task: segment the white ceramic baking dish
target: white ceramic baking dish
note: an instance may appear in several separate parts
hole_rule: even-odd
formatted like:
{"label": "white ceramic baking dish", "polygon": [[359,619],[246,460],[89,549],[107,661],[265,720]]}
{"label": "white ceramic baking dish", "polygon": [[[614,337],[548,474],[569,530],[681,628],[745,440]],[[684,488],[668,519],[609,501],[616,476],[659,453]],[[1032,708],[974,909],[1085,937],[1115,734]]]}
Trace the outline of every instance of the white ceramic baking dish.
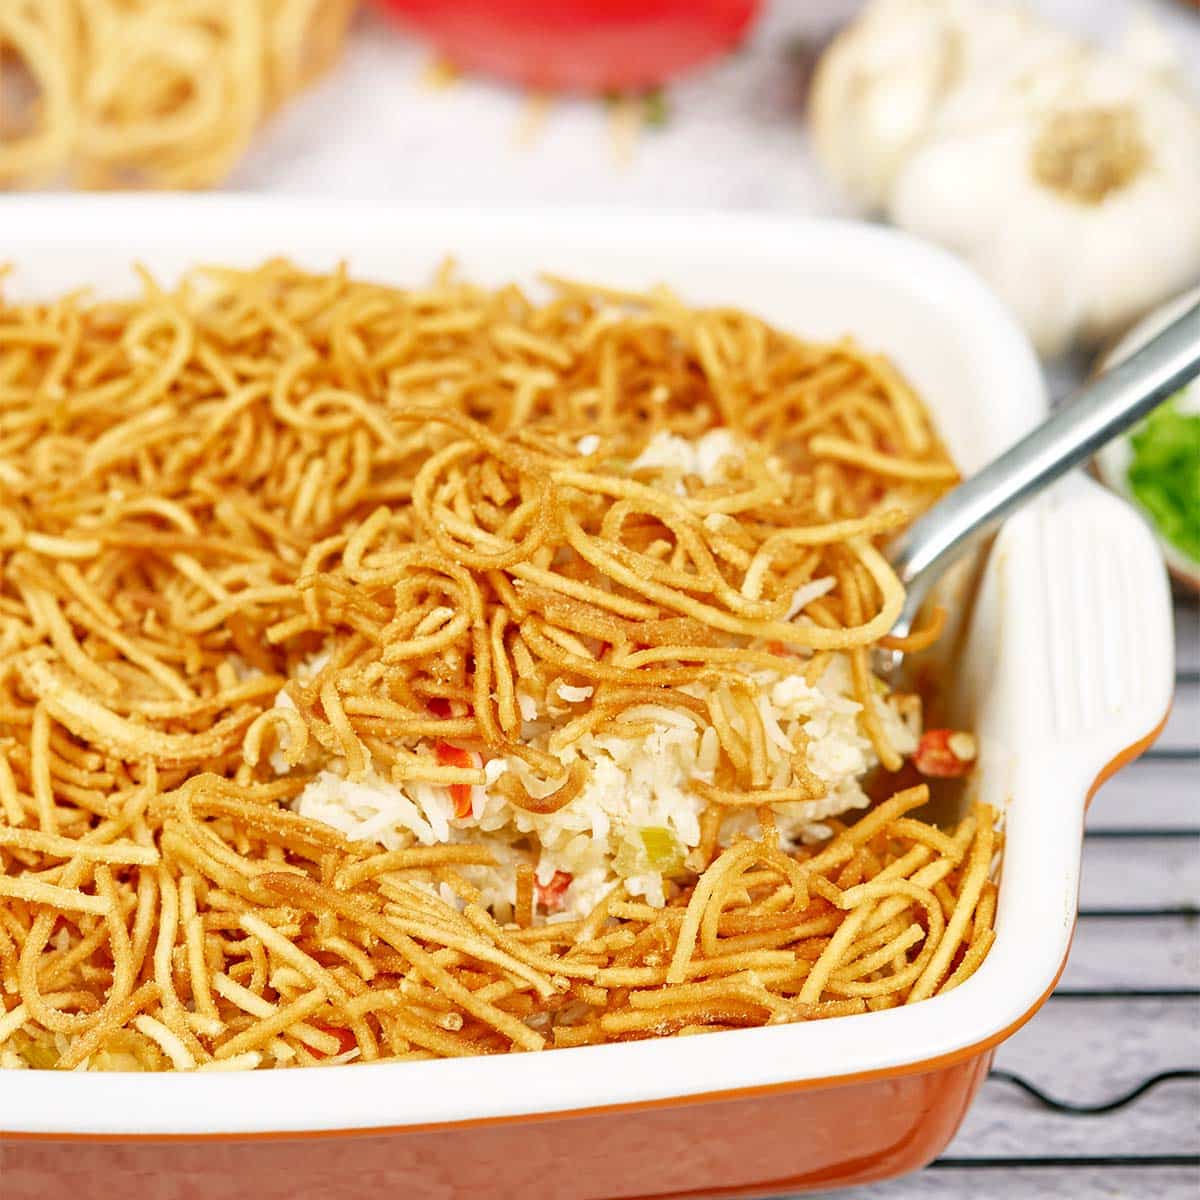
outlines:
{"label": "white ceramic baking dish", "polygon": [[[340,1163],[429,1195],[511,1194],[537,1176],[537,1196],[630,1196],[823,1185],[882,1177],[927,1162],[951,1137],[996,1044],[1034,1013],[1064,966],[1075,918],[1085,801],[1100,777],[1148,744],[1167,713],[1172,688],[1172,634],[1168,591],[1155,540],[1126,504],[1076,475],[1006,525],[994,545],[971,610],[968,635],[947,684],[954,716],[976,730],[983,745],[980,794],[1006,811],[1007,840],[995,946],[979,972],[954,992],[911,1008],[726,1034],[480,1059],[204,1076],[96,1075],[0,1071],[0,1175],[45,1197],[68,1187],[63,1160],[35,1139],[91,1139],[68,1160],[87,1171],[89,1197],[125,1194],[136,1173],[159,1169],[204,1182],[203,1195],[243,1195],[275,1169],[287,1170],[294,1195],[339,1195]],[[1047,405],[1040,369],[1024,336],[986,287],[948,255],[893,232],[857,224],[690,214],[432,212],[237,198],[60,198],[0,201],[0,258],[14,263],[9,296],[47,295],[90,283],[107,292],[131,289],[133,260],[165,279],[202,260],[247,263],[282,254],[317,269],[345,259],[358,274],[406,284],[421,282],[447,253],[478,281],[532,280],[540,268],[624,287],[667,282],[691,302],[740,305],[805,336],[852,335],[893,358],[929,404],[956,459],[967,474],[1039,420]],[[360,1141],[280,1146],[265,1137],[303,1138],[337,1131]],[[140,1139],[184,1139],[168,1148]],[[226,1138],[219,1151],[195,1140]]]}

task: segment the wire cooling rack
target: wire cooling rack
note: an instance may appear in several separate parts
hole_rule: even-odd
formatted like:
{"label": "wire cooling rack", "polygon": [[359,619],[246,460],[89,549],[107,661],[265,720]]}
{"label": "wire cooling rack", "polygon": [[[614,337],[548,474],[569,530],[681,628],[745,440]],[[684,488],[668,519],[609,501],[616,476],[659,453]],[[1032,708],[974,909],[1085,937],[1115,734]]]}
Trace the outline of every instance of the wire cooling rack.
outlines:
{"label": "wire cooling rack", "polygon": [[849,1200],[937,1200],[948,1198],[1039,1200],[1123,1196],[1144,1200],[1175,1200],[1200,1194],[1200,608],[1180,600],[1176,607],[1177,665],[1175,706],[1158,744],[1099,790],[1088,815],[1078,924],[1070,961],[1059,986],[1036,1017],[997,1052],[996,1062],[961,1130],[943,1157],[917,1176],[838,1194]]}

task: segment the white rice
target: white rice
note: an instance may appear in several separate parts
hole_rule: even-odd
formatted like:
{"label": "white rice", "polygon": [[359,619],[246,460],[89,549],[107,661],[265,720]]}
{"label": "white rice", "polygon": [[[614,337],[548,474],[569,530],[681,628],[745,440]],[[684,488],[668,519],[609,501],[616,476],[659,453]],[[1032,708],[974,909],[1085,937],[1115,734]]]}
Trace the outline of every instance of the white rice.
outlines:
{"label": "white rice", "polygon": [[[647,859],[642,830],[669,830],[682,855],[699,844],[702,802],[689,788],[693,780],[711,782],[718,752],[715,730],[699,731],[685,714],[666,706],[640,705],[628,717],[651,725],[651,732],[636,740],[598,733],[586,735],[558,755],[564,766],[583,758],[589,778],[578,796],[557,812],[541,815],[514,808],[491,786],[473,787],[471,816],[458,819],[447,787],[419,782],[394,783],[375,772],[351,781],[338,760],[319,772],[294,803],[301,815],[325,822],[355,840],[371,841],[387,849],[461,841],[482,842],[497,852],[505,868],[471,879],[496,903],[512,903],[516,861],[532,861],[543,886],[560,870],[573,876],[565,896],[567,916],[585,914],[621,876],[617,859],[633,868],[623,877],[628,891],[654,904],[664,904],[665,879]],[[796,843],[827,835],[823,820],[869,804],[860,779],[879,761],[859,719],[860,705],[853,699],[849,664],[843,655],[834,655],[816,687],[809,688],[802,676],[762,671],[738,672],[756,684],[758,707],[766,733],[769,764],[785,779],[801,730],[807,739],[807,766],[829,789],[823,799],[776,805],[776,820],[783,836]],[[515,771],[531,795],[547,794],[556,784],[535,778],[520,759],[491,759],[485,766],[489,786],[506,770]],[[914,751],[917,735],[883,699],[875,698],[875,709],[899,753]],[[754,825],[753,815],[743,814],[726,823],[729,834]]]}
{"label": "white rice", "polygon": [[[699,730],[687,714],[671,707],[649,704],[631,710],[628,717],[651,728],[638,740],[592,732],[556,755],[566,767],[582,759],[588,779],[578,795],[557,812],[539,815],[510,805],[494,784],[505,771],[514,771],[531,797],[547,796],[558,784],[534,777],[523,760],[498,758],[485,763],[486,785],[471,788],[471,814],[459,819],[448,787],[420,782],[395,783],[372,770],[361,779],[347,779],[344,763],[334,759],[311,780],[293,805],[300,814],[335,827],[352,839],[372,842],[388,849],[466,841],[490,847],[501,866],[463,871],[499,913],[514,901],[516,863],[532,862],[539,885],[549,885],[559,871],[571,875],[560,916],[584,915],[620,879],[632,895],[663,905],[668,875],[699,842],[703,802],[692,790],[693,781],[712,782],[720,748],[714,728]],[[776,824],[785,838],[797,843],[827,836],[830,817],[868,806],[861,779],[879,761],[862,725],[847,657],[835,653],[815,688],[800,675],[745,668],[735,671],[739,679],[752,684],[765,732],[771,786],[785,786],[792,777],[794,748],[804,740],[808,767],[828,788],[820,800],[775,805]],[[658,470],[660,487],[682,489],[685,475],[713,485],[724,481],[745,462],[743,449],[730,431],[717,428],[692,441],[660,431],[632,464],[633,471]],[[558,680],[548,688],[544,708],[518,684],[517,699],[526,739],[546,750],[548,736],[594,693],[592,688]],[[881,696],[871,700],[889,738],[902,755],[914,751],[918,735]],[[824,576],[798,587],[788,611],[789,619],[836,585]],[[746,810],[725,821],[725,837],[753,829],[758,818]],[[580,454],[595,453],[600,441],[591,434],[577,444]],[[716,529],[730,518],[714,513],[704,523]],[[306,674],[313,674],[329,656],[323,654],[308,664]],[[270,760],[280,774],[288,768],[278,751]],[[709,698],[698,684],[684,689],[701,700]],[[651,856],[651,846],[660,855],[666,846],[670,862]],[[291,705],[283,692],[277,703]]]}

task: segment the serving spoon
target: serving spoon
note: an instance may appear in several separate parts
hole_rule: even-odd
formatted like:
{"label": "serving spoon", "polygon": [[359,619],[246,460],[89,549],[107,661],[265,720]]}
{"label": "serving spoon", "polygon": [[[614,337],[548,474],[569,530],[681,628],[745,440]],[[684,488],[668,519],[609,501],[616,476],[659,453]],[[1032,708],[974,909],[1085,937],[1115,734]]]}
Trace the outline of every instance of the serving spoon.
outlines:
{"label": "serving spoon", "polygon": [[[1132,425],[1200,373],[1200,301],[1132,355],[1088,383],[1040,425],[937,502],[890,545],[889,557],[906,591],[905,601],[891,633],[899,638],[909,634],[931,588],[951,564],[973,548],[1007,516]],[[880,666],[892,671],[899,665],[901,651],[889,651]]]}

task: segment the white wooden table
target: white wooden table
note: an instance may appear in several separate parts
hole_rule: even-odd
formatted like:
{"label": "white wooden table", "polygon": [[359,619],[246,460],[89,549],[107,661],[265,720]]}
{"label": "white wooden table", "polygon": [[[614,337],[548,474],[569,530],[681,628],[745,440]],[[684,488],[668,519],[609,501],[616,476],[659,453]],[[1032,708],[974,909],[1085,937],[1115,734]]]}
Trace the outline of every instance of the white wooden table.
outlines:
{"label": "white wooden table", "polygon": [[[404,206],[531,204],[741,208],[814,214],[840,211],[807,152],[795,55],[798,42],[820,40],[855,4],[850,0],[775,0],[746,48],[722,65],[670,90],[666,128],[644,133],[625,162],[617,160],[609,115],[598,102],[558,102],[528,138],[528,103],[514,92],[475,81],[437,92],[421,81],[428,54],[373,20],[359,24],[342,69],[277,119],[233,181],[233,187],[393,202],[402,221]],[[1200,612],[1180,605],[1178,698],[1168,729],[1156,748],[1100,791],[1089,815],[1079,929],[1062,985],[1036,1018],[1000,1050],[995,1065],[1059,1100],[1089,1105],[1110,1102],[1163,1072],[1200,1065]],[[917,1177],[847,1193],[857,1200],[911,1200],[916,1197],[1087,1198],[1120,1195],[1143,1199],[1195,1196],[1200,1178],[1200,1084],[1193,1078],[1162,1081],[1139,1098],[1102,1116],[1056,1112],[1005,1078],[988,1080],[959,1135],[942,1160]],[[1039,0],[1037,5],[1084,32],[1111,40],[1133,8],[1135,0]],[[1194,78],[1200,83],[1200,21],[1169,0],[1148,5],[1173,34]],[[1069,379],[1069,368],[1051,376],[1056,388]]]}

